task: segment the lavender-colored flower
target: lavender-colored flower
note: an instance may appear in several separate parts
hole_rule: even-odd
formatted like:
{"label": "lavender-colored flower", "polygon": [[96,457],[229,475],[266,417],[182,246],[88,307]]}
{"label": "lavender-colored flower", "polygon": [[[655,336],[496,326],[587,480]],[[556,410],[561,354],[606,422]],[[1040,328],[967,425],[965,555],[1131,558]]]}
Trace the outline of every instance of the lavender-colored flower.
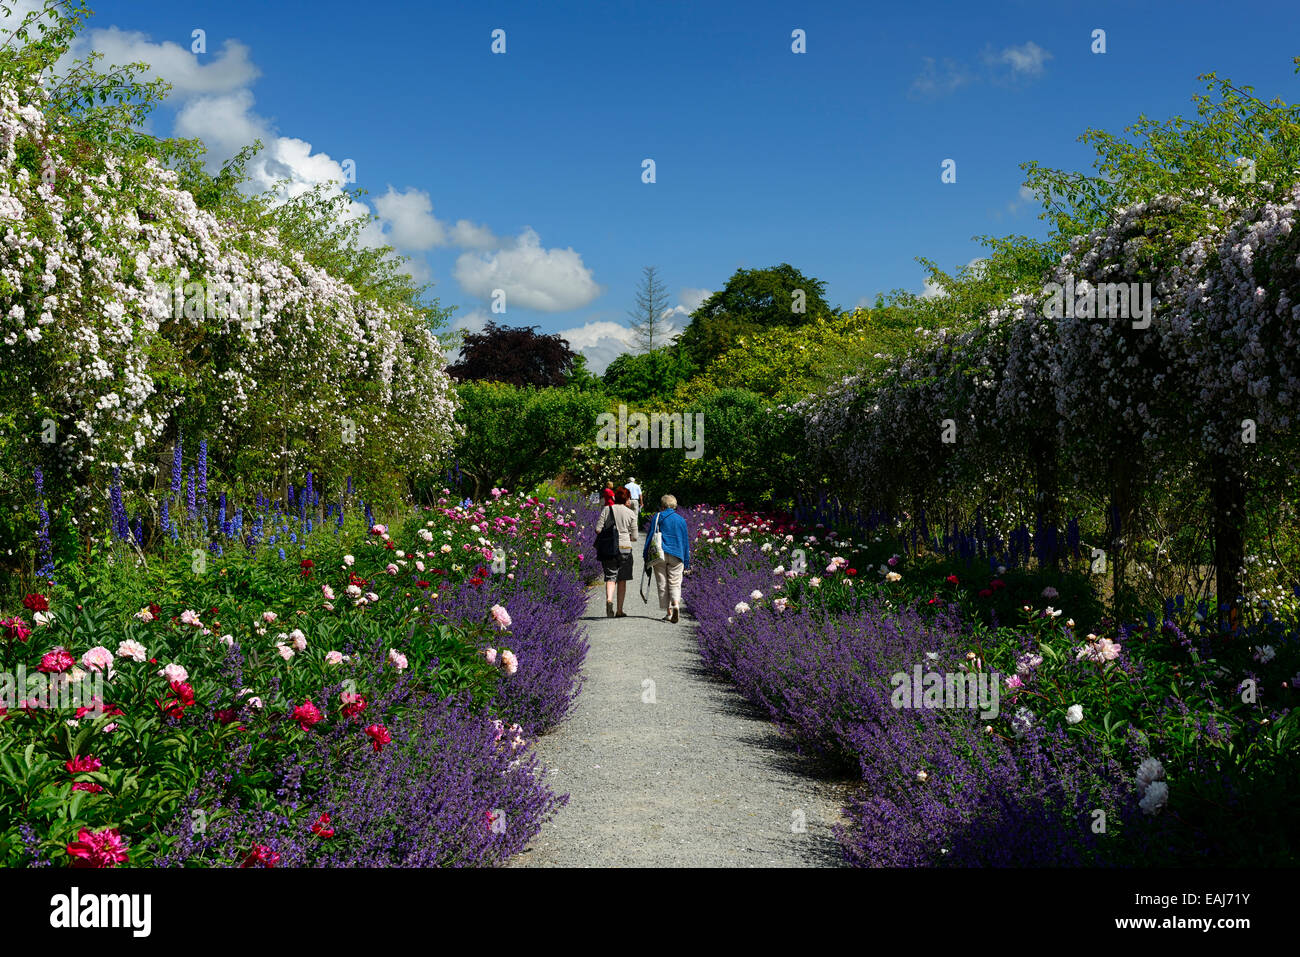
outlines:
{"label": "lavender-colored flower", "polygon": [[197,501],[198,506],[201,510],[206,508],[208,488],[207,482],[208,473],[207,443],[205,439],[200,441],[197,470],[198,474]]}
{"label": "lavender-colored flower", "polygon": [[178,435],[174,449],[171,486],[170,490],[173,494],[177,494],[181,491],[183,475],[182,455],[183,441],[183,434],[178,433]]}
{"label": "lavender-colored flower", "polygon": [[112,530],[114,535],[118,540],[125,541],[129,539],[130,529],[127,514],[123,501],[122,490],[120,482],[120,469],[115,468],[113,474],[113,483],[110,493]]}

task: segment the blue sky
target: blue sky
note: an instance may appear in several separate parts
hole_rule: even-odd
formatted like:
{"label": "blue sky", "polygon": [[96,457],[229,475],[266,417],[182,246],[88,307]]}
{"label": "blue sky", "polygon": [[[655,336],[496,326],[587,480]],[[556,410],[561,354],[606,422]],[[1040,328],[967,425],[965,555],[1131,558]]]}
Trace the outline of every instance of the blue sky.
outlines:
{"label": "blue sky", "polygon": [[[1044,234],[1035,201],[1021,194],[1021,161],[1090,170],[1092,153],[1075,139],[1089,126],[1118,131],[1139,117],[1192,113],[1197,74],[1211,70],[1255,86],[1261,96],[1300,100],[1291,57],[1300,53],[1300,13],[1285,3],[968,3],[620,2],[408,3],[101,0],[84,43],[116,59],[145,59],[177,88],[153,122],[157,132],[203,136],[218,161],[256,134],[270,144],[256,172],[266,181],[288,175],[298,187],[336,176],[350,159],[369,208],[383,218],[370,232],[413,256],[413,271],[473,329],[487,318],[566,334],[598,370],[627,347],[620,337],[644,265],[656,264],[677,309],[676,322],[736,269],[788,262],[826,282],[830,303],[850,307],[894,288],[922,289],[921,255],[953,268],[979,256],[979,234]],[[506,315],[489,313],[493,288],[506,289]],[[941,163],[956,160],[957,183],[941,183]],[[506,54],[490,52],[495,28],[506,30]],[[794,29],[806,31],[806,54],[791,52]],[[191,53],[194,29],[205,30],[206,53]],[[1090,51],[1096,28],[1106,30],[1106,53]],[[645,158],[656,163],[656,183],[641,182]]]}

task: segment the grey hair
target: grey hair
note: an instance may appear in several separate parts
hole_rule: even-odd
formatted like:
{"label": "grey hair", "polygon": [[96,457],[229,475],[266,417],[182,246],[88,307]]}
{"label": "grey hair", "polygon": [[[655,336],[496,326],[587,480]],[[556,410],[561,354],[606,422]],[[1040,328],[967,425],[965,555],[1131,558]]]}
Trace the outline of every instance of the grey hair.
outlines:
{"label": "grey hair", "polygon": [[678,504],[676,497],[671,494],[666,494],[661,497],[660,503],[662,509],[676,509]]}

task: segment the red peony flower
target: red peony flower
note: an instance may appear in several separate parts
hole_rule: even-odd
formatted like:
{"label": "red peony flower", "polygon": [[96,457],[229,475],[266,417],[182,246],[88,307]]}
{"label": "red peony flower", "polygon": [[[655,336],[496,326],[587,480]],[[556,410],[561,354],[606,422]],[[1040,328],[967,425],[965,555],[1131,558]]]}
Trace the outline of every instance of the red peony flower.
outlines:
{"label": "red peony flower", "polygon": [[72,786],[72,791],[86,791],[92,793],[99,793],[104,790],[102,786],[94,782],[75,782]]}
{"label": "red peony flower", "polygon": [[305,559],[300,562],[300,568],[302,577],[306,579],[311,578],[313,568],[315,563],[310,559]]}
{"label": "red peony flower", "polygon": [[416,583],[417,587],[424,589],[430,587],[430,582],[423,580],[418,580]]}
{"label": "red peony flower", "polygon": [[469,579],[469,584],[472,586],[479,586],[484,583],[484,579],[478,576],[474,576]]}
{"label": "red peony flower", "polygon": [[948,583],[955,586],[959,584],[958,577],[955,574],[947,576],[946,581]]}
{"label": "red peony flower", "polygon": [[319,709],[308,698],[304,703],[294,708],[291,715],[292,719],[298,722],[303,731],[307,731],[315,724],[323,720],[323,716]]}
{"label": "red peony flower", "polygon": [[330,838],[334,836],[335,832],[333,828],[329,826],[331,822],[331,816],[327,813],[323,813],[315,824],[313,824],[311,829],[313,833],[323,838]]}
{"label": "red peony flower", "polygon": [[999,579],[994,579],[989,583],[989,588],[995,591],[1006,587],[1006,583]]}
{"label": "red peony flower", "polygon": [[23,601],[24,606],[33,612],[44,612],[49,610],[49,606],[48,599],[42,594],[37,593],[35,594],[27,594]]}
{"label": "red peony flower", "polygon": [[97,832],[92,832],[83,827],[78,833],[78,841],[67,845],[67,853],[74,859],[71,866],[81,868],[105,868],[128,861],[127,847],[119,831],[113,827]]}
{"label": "red peony flower", "polygon": [[237,709],[233,708],[219,709],[214,711],[214,719],[222,725],[226,725],[231,723],[237,719]]}
{"label": "red peony flower", "polygon": [[978,597],[983,598],[988,598],[992,597],[993,592],[990,588],[981,589],[978,593]]}
{"label": "red peony flower", "polygon": [[372,724],[365,729],[365,733],[372,739],[372,746],[374,751],[378,752],[382,750],[383,745],[391,742],[391,735],[385,726],[378,724]]}
{"label": "red peony flower", "polygon": [[150,603],[148,606],[149,611],[156,621],[161,617],[161,607],[155,603]]}
{"label": "red peony flower", "polygon": [[99,759],[89,755],[80,755],[64,763],[69,772],[75,774],[96,771],[102,768],[102,763]]}
{"label": "red peony flower", "polygon": [[342,709],[343,715],[348,718],[354,717],[362,713],[367,708],[367,703],[363,697],[359,695],[354,695],[346,701]]}
{"label": "red peony flower", "polygon": [[278,863],[280,855],[272,850],[266,845],[258,844],[253,847],[250,853],[241,864],[240,868],[245,868],[261,866],[272,869]]}

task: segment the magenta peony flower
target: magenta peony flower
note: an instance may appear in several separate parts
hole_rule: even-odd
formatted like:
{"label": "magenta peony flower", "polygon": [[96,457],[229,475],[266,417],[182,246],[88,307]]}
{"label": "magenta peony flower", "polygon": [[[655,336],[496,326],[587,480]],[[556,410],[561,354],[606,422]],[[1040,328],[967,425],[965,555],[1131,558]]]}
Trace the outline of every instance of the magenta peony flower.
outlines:
{"label": "magenta peony flower", "polygon": [[75,665],[76,661],[68,651],[60,646],[43,655],[37,671],[47,673],[62,673]]}
{"label": "magenta peony flower", "polygon": [[78,841],[67,845],[67,853],[73,858],[72,867],[89,868],[106,868],[128,861],[127,847],[119,831],[114,828],[108,828],[98,832],[92,832],[83,826],[78,833]]}
{"label": "magenta peony flower", "polygon": [[291,714],[291,718],[299,723],[300,727],[305,731],[310,730],[311,726],[323,720],[323,716],[319,709],[308,699],[300,705],[295,707]]}
{"label": "magenta peony flower", "polygon": [[0,629],[3,629],[8,640],[15,640],[26,642],[30,634],[30,630],[22,618],[17,616],[0,619]]}

